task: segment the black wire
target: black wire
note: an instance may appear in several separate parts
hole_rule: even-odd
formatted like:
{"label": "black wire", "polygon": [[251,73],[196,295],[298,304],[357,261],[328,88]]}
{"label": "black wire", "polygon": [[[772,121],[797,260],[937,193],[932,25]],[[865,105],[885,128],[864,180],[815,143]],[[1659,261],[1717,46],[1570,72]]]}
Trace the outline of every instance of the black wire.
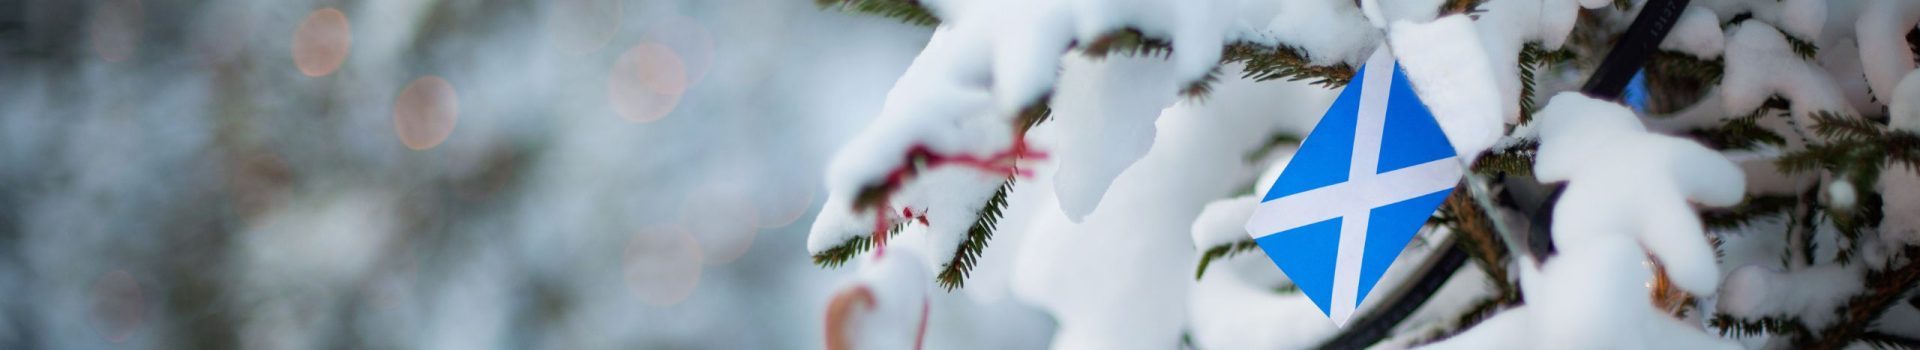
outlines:
{"label": "black wire", "polygon": [[[1674,23],[1684,11],[1690,0],[1650,0],[1594,72],[1582,89],[1582,93],[1597,99],[1608,100],[1617,100],[1629,83],[1668,34]],[[1546,198],[1537,206],[1530,208],[1522,207],[1521,211],[1531,219],[1528,244],[1537,262],[1542,261],[1556,252],[1551,240],[1552,213],[1565,189],[1565,184],[1545,185],[1549,187]]]}

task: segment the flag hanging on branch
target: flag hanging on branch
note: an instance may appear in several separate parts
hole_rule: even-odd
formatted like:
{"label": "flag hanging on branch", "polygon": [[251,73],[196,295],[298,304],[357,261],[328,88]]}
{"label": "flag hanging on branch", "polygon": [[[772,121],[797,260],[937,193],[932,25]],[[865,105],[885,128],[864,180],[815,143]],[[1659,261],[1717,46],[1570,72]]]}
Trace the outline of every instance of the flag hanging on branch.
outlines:
{"label": "flag hanging on branch", "polygon": [[1464,175],[1451,145],[1424,103],[1417,96],[1386,46],[1381,46],[1375,52],[1316,125],[1257,208],[1245,228],[1257,243],[1296,285],[1338,325],[1344,326],[1388,267]]}

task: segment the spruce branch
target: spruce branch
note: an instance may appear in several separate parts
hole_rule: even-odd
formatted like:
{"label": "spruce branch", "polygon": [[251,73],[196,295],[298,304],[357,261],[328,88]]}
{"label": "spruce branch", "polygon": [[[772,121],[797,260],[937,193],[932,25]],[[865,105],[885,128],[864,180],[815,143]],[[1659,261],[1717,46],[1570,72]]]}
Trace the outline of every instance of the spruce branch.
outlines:
{"label": "spruce branch", "polygon": [[1197,264],[1195,275],[1195,280],[1202,278],[1208,267],[1213,261],[1232,257],[1238,255],[1256,250],[1258,247],[1257,243],[1251,238],[1247,238],[1229,243],[1210,247],[1203,252]]}
{"label": "spruce branch", "polygon": [[957,248],[953,258],[937,276],[938,284],[950,291],[962,287],[972,268],[977,264],[979,255],[984,251],[996,228],[998,221],[1003,217],[1008,197],[1016,180],[1010,176],[989,199],[985,205],[978,213],[975,221],[966,232],[966,237]]}
{"label": "spruce branch", "polygon": [[1520,113],[1520,122],[1524,124],[1529,123],[1533,114],[1539,107],[1533,100],[1536,90],[1536,69],[1547,67],[1573,59],[1575,55],[1572,51],[1564,48],[1550,51],[1536,43],[1527,43],[1522,49],[1519,55],[1518,66],[1521,80]]}
{"label": "spruce branch", "polygon": [[1286,132],[1277,132],[1269,136],[1262,146],[1249,152],[1244,156],[1244,160],[1248,163],[1254,163],[1266,158],[1284,146],[1297,146],[1304,140],[1301,136]]}
{"label": "spruce branch", "polygon": [[1482,175],[1505,174],[1530,177],[1539,144],[1537,140],[1525,140],[1518,144],[1505,148],[1482,153],[1474,162],[1473,171]]}
{"label": "spruce branch", "polygon": [[940,19],[936,17],[916,0],[815,0],[816,5],[824,9],[826,8],[839,7],[842,11],[875,15],[883,17],[898,19],[905,23],[922,26],[936,26],[940,23]]}
{"label": "spruce branch", "polygon": [[1799,201],[1795,196],[1779,195],[1763,195],[1743,198],[1742,202],[1732,207],[1701,210],[1699,214],[1705,226],[1710,229],[1719,230],[1734,230],[1748,225],[1751,221],[1780,214],[1792,208]]}
{"label": "spruce branch", "polygon": [[1710,327],[1717,328],[1721,336],[1737,335],[1743,337],[1751,337],[1763,334],[1770,334],[1797,337],[1810,332],[1797,317],[1762,317],[1754,319],[1744,319],[1725,314],[1716,314],[1708,323]]}
{"label": "spruce branch", "polygon": [[[810,256],[814,265],[829,268],[839,268],[858,254],[871,249],[873,245],[872,238],[868,235],[856,235],[840,244]],[[886,233],[889,238],[898,235],[904,228],[906,223],[902,222],[891,226]]]}
{"label": "spruce branch", "polygon": [[1920,339],[1888,333],[1876,331],[1869,331],[1860,336],[1860,343],[1867,345],[1876,349],[1920,349]]}
{"label": "spruce branch", "polygon": [[[1829,325],[1818,333],[1819,338],[1808,341],[1803,338],[1796,338],[1796,347],[1815,349],[1841,349],[1859,340],[1870,332],[1869,327],[1904,295],[1913,289],[1920,280],[1920,258],[1920,246],[1909,246],[1903,248],[1897,257],[1883,268],[1867,271],[1866,290],[1861,294],[1850,298],[1845,306],[1836,311],[1839,317],[1837,321]],[[1907,261],[1897,264],[1891,262],[1902,259]]]}
{"label": "spruce branch", "polygon": [[1133,56],[1164,58],[1170,57],[1173,49],[1169,40],[1147,36],[1137,29],[1129,27],[1113,31],[1101,36],[1081,47],[1083,54],[1093,59],[1102,59],[1114,54]]}
{"label": "spruce branch", "polygon": [[1497,291],[1502,294],[1511,294],[1516,292],[1509,279],[1507,267],[1511,259],[1504,247],[1504,243],[1491,225],[1491,219],[1475,205],[1469,191],[1464,188],[1456,188],[1445,200],[1440,210],[1442,216],[1448,218],[1447,225],[1457,238],[1458,247],[1467,253],[1486,275]]}
{"label": "spruce branch", "polygon": [[1222,56],[1223,63],[1244,63],[1243,78],[1265,81],[1277,79],[1285,79],[1290,81],[1311,80],[1312,84],[1335,88],[1343,86],[1352,79],[1355,71],[1354,67],[1343,63],[1330,66],[1313,65],[1305,51],[1295,47],[1284,45],[1272,46],[1263,44],[1241,41],[1227,45]]}

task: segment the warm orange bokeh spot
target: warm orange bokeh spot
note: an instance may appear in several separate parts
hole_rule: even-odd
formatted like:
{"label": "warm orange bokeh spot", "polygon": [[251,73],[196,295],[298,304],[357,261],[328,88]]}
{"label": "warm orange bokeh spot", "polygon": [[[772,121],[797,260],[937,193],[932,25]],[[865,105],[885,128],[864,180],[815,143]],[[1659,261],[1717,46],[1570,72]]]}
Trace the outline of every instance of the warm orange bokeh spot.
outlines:
{"label": "warm orange bokeh spot", "polygon": [[702,270],[702,249],[696,239],[680,226],[653,226],[641,230],[632,237],[627,246],[624,267],[625,278],[628,286],[642,302],[649,305],[662,306],[677,304],[687,298],[697,286]]}
{"label": "warm orange bokeh spot", "polygon": [[453,86],[444,79],[434,76],[425,76],[415,80],[402,91],[395,101],[393,116],[394,130],[401,141],[410,149],[421,150],[433,148],[446,140],[454,129],[458,120],[459,106],[457,94]]}
{"label": "warm orange bokeh spot", "polygon": [[136,51],[143,36],[144,12],[142,5],[138,0],[108,0],[95,9],[89,25],[89,33],[94,51],[103,59],[110,62],[122,61],[128,58]]}
{"label": "warm orange bokeh spot", "polygon": [[302,73],[310,77],[319,77],[333,73],[343,64],[348,55],[352,42],[352,35],[348,20],[342,11],[330,7],[313,11],[301,24],[296,31],[293,40],[292,53],[295,64]]}
{"label": "warm orange bokeh spot", "polygon": [[630,49],[620,56],[611,71],[608,86],[609,101],[616,113],[629,120],[643,123],[657,121],[673,111],[687,86],[687,69],[680,57],[674,50],[666,46],[651,42],[640,44]]}

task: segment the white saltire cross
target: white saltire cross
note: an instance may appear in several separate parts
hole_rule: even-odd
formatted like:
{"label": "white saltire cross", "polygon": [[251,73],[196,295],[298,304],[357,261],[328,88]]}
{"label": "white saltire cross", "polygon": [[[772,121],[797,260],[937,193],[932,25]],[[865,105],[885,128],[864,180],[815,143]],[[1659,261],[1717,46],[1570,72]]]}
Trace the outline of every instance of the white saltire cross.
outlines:
{"label": "white saltire cross", "polygon": [[1336,218],[1343,218],[1339,232],[1337,256],[1334,267],[1329,315],[1336,324],[1343,326],[1352,316],[1359,302],[1361,266],[1367,240],[1370,214],[1373,209],[1452,188],[1463,174],[1460,163],[1452,156],[1382,173],[1377,173],[1395,64],[1392,56],[1383,45],[1370,58],[1362,73],[1361,90],[1347,180],[1264,202],[1259,205],[1246,226],[1250,235],[1256,238]]}

